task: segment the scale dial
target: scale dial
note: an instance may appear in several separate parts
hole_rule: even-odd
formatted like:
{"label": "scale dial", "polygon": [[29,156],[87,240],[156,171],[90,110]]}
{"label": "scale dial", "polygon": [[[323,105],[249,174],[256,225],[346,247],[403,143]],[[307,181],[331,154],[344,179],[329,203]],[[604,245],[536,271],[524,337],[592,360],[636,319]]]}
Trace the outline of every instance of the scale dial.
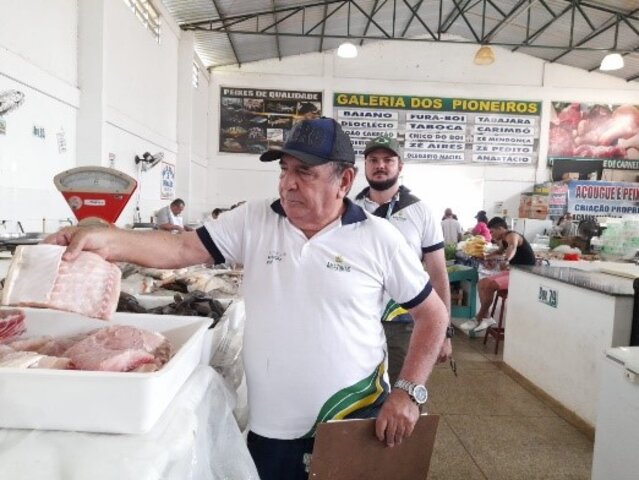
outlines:
{"label": "scale dial", "polygon": [[137,183],[135,179],[121,172],[109,168],[94,166],[89,167],[79,167],[62,172],[54,177],[54,182],[57,188],[62,192],[83,192],[131,194],[135,190]]}
{"label": "scale dial", "polygon": [[114,223],[122,212],[137,187],[137,181],[128,175],[113,169],[96,166],[86,166],[71,169],[60,173],[54,177],[55,186],[62,194],[74,215],[80,221],[91,219],[99,219],[109,223]]}

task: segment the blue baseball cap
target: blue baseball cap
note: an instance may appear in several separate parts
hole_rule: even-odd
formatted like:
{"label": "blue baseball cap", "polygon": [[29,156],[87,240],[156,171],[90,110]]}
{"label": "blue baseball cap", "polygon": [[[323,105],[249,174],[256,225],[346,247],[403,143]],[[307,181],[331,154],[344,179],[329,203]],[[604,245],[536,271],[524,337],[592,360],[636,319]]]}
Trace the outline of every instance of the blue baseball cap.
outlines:
{"label": "blue baseball cap", "polygon": [[266,162],[281,159],[284,154],[291,155],[307,165],[312,166],[333,162],[355,163],[355,154],[349,136],[344,132],[339,124],[332,118],[323,117],[318,119],[302,120],[295,124],[282,148],[273,148],[262,154],[259,160]]}

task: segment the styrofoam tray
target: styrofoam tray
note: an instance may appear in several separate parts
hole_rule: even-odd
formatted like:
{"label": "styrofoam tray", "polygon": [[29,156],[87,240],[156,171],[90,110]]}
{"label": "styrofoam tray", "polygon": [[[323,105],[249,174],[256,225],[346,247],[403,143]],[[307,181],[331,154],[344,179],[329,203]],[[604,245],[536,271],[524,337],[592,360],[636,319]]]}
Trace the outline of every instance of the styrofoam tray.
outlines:
{"label": "styrofoam tray", "polygon": [[54,430],[139,434],[150,430],[200,361],[204,334],[211,320],[194,317],[121,313],[116,313],[109,323],[76,314],[45,309],[24,308],[28,336],[50,335],[63,336],[117,324],[129,325],[163,333],[171,343],[176,353],[159,371],[150,373],[77,371],[63,370],[0,368],[0,427]]}

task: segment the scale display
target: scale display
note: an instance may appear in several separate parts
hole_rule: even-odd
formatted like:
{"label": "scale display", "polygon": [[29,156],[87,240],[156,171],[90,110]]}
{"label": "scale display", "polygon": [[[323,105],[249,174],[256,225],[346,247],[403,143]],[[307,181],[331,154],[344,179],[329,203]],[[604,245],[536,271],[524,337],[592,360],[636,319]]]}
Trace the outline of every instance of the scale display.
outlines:
{"label": "scale display", "polygon": [[54,177],[54,184],[64,197],[78,221],[87,221],[91,219],[97,219],[113,224],[118,218],[133,194],[137,187],[137,181],[125,173],[110,168],[95,166],[87,166],[74,168],[60,173]]}

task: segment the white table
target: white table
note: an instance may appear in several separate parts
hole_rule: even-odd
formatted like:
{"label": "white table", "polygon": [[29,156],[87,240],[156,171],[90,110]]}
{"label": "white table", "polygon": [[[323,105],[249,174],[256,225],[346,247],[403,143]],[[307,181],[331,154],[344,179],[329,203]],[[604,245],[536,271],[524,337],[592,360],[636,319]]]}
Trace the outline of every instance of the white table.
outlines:
{"label": "white table", "polygon": [[0,429],[0,477],[13,480],[202,480],[230,479],[260,480],[232,413],[234,399],[221,377],[211,367],[199,366],[150,432],[143,435],[121,435],[52,431]]}

